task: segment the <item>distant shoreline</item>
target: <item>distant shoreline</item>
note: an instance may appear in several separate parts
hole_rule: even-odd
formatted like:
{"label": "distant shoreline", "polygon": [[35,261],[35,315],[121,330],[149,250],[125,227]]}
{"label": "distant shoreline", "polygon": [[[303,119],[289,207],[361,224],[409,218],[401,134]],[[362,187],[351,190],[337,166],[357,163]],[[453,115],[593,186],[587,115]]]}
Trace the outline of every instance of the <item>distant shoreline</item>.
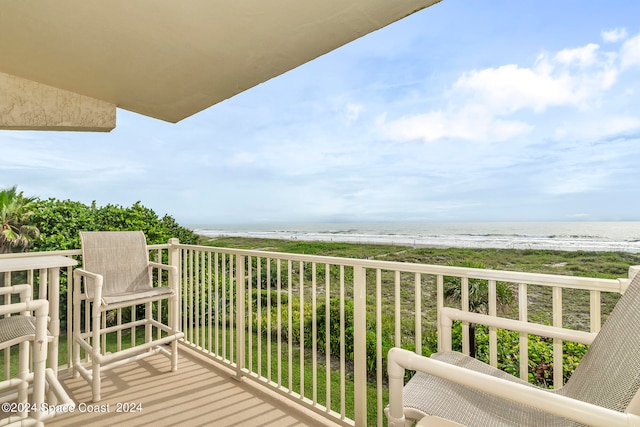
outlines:
{"label": "distant shoreline", "polygon": [[481,264],[492,269],[541,273],[575,275],[588,277],[627,278],[629,266],[640,266],[640,254],[617,251],[613,252],[601,251],[597,252],[579,251],[504,249],[482,248],[413,248],[400,245],[365,244],[334,242],[312,242],[300,240],[252,238],[246,237],[215,237],[201,243],[205,245],[233,249],[264,251],[351,258],[367,259],[440,265],[449,265],[468,266],[469,262]]}
{"label": "distant shoreline", "polygon": [[[422,248],[444,249],[453,248],[453,246],[448,246],[443,244],[415,243],[411,243],[403,241],[378,241],[342,239],[327,239],[299,238],[296,236],[287,237],[281,236],[272,237],[252,236],[245,235],[241,236],[226,233],[218,234],[203,234],[197,230],[193,232],[202,237],[215,239],[221,238],[269,240],[273,239],[291,242],[303,242],[310,243],[314,242],[333,243],[345,243],[357,245],[397,246],[417,249]],[[456,247],[460,249],[473,249],[470,247]]]}
{"label": "distant shoreline", "polygon": [[444,249],[449,248],[472,249],[494,249],[545,250],[640,253],[640,243],[639,239],[627,240],[616,240],[595,235],[557,234],[544,235],[507,233],[480,233],[462,232],[455,234],[437,234],[427,235],[423,234],[387,233],[383,234],[376,230],[321,231],[291,230],[269,231],[243,231],[196,229],[195,233],[202,236],[211,238],[224,237],[241,238],[272,239],[290,241],[390,245],[414,248],[429,248]]}

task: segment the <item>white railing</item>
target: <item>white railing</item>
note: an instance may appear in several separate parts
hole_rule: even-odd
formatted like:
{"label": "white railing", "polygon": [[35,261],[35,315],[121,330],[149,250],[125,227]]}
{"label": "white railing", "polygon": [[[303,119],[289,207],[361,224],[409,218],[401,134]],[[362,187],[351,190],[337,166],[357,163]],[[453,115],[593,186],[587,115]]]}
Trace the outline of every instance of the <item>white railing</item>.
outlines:
{"label": "white railing", "polygon": [[[469,281],[482,281],[488,288],[488,315],[498,316],[498,285],[505,283],[514,291],[517,301],[505,316],[560,326],[580,326],[588,332],[597,332],[605,314],[600,307],[616,298],[604,295],[624,292],[626,281],[406,263],[183,245],[173,238],[168,245],[150,246],[151,259],[167,261],[179,267],[182,283],[181,316],[185,344],[234,369],[238,377],[254,380],[343,425],[385,425],[383,410],[387,403],[386,354],[389,347],[402,347],[423,355],[441,347],[438,316],[444,306],[453,306],[469,312]],[[529,376],[528,334],[518,337],[519,375],[525,379]],[[489,363],[499,365],[498,331],[494,328],[488,331]],[[562,367],[563,341],[554,339],[550,364]],[[453,282],[459,287],[460,302],[454,303],[445,299],[445,285]],[[469,324],[460,325],[460,350],[469,354]],[[580,293],[584,304],[580,307],[563,307],[563,295],[570,295],[575,302],[575,293]],[[548,298],[552,301],[542,312],[532,313],[530,300]],[[557,388],[563,384],[563,369],[553,370],[552,384]],[[50,254],[80,257],[80,251],[57,251]],[[38,282],[38,271],[25,273],[29,283]],[[5,283],[11,283],[12,273],[4,273]],[[71,337],[71,322],[67,322],[67,340]],[[29,253],[1,257],[44,255]],[[581,323],[573,319],[574,315],[581,316]],[[72,277],[65,268],[63,276]],[[5,354],[5,372],[9,362]],[[119,348],[123,337],[117,336]]]}
{"label": "white railing", "polygon": [[[387,405],[386,352],[392,346],[408,348],[419,354],[428,354],[439,329],[439,313],[446,304],[444,286],[447,281],[458,280],[461,298],[457,307],[469,312],[469,280],[484,281],[488,288],[488,315],[498,316],[497,283],[506,283],[516,292],[518,309],[510,312],[520,320],[530,320],[529,299],[547,293],[551,300],[546,320],[537,312],[535,320],[561,327],[569,310],[563,308],[563,292],[583,292],[589,307],[571,307],[571,313],[588,312],[588,332],[597,332],[601,325],[603,293],[617,294],[624,290],[626,281],[442,266],[218,248],[201,246],[177,245],[180,250],[181,268],[184,288],[182,307],[186,342],[214,358],[235,368],[238,376],[254,379],[312,409],[346,425],[384,425],[383,408]],[[528,334],[519,335],[519,375],[526,380],[529,375]],[[495,366],[499,365],[498,330],[489,328],[489,363]],[[553,340],[551,366],[563,366],[563,341]],[[461,325],[461,351],[469,353],[469,325]],[[563,369],[554,369],[552,385],[560,388],[563,383]]]}

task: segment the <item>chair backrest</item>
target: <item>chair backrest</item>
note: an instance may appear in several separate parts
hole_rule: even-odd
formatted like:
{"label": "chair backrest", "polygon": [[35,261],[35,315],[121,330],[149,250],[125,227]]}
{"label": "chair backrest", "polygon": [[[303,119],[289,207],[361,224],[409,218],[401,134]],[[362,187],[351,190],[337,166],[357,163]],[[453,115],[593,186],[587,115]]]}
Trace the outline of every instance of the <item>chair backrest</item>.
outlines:
{"label": "chair backrest", "polygon": [[597,336],[567,383],[558,393],[614,410],[624,412],[640,386],[640,274],[637,274],[606,320]]}
{"label": "chair backrest", "polygon": [[[145,235],[142,231],[109,231],[107,232],[80,232],[83,261],[83,269],[103,276],[103,286],[102,295],[106,296],[149,289],[152,287],[150,272],[148,266],[149,261]],[[87,288],[87,292],[90,297],[94,296],[93,286],[90,282]]]}

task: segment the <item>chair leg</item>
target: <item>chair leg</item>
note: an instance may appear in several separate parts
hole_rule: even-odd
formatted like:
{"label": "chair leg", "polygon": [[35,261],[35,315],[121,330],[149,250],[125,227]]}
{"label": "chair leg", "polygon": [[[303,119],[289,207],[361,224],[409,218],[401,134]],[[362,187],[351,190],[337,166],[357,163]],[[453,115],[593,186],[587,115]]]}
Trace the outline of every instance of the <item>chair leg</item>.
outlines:
{"label": "chair leg", "polygon": [[78,372],[77,366],[81,363],[80,354],[80,345],[76,343],[75,338],[73,341],[72,357],[73,365],[73,378],[78,378],[80,375],[79,370]]}
{"label": "chair leg", "polygon": [[96,363],[94,359],[92,366],[92,398],[93,402],[99,402],[101,399],[101,384],[100,365]]}
{"label": "chair leg", "polygon": [[36,322],[35,329],[35,335],[32,352],[33,354],[33,369],[34,373],[32,397],[32,402],[36,407],[36,413],[32,415],[39,425],[42,421],[42,417],[44,414],[39,411],[45,401],[46,380],[45,380],[48,351],[48,339],[47,335],[48,313],[49,303],[45,301],[43,305],[35,311]]}
{"label": "chair leg", "polygon": [[[145,343],[148,343],[152,341],[152,336],[153,330],[150,321],[153,317],[152,306],[152,304],[153,303],[149,302],[145,304],[145,318],[147,322],[145,325]],[[148,350],[151,351],[151,349]]]}
{"label": "chair leg", "polygon": [[175,340],[171,342],[171,370],[172,372],[176,372],[178,367],[178,342],[179,341]]}
{"label": "chair leg", "polygon": [[[39,421],[43,414],[39,411],[45,401],[45,391],[46,387],[45,378],[46,360],[46,356],[36,356],[33,361],[34,367],[33,393],[32,400],[33,405],[35,405],[37,413],[31,415]],[[39,346],[41,344],[36,343],[35,346]],[[38,357],[41,360],[37,360]]]}
{"label": "chair leg", "polygon": [[97,402],[101,400],[101,386],[100,363],[98,363],[98,356],[102,352],[100,344],[102,338],[106,345],[106,334],[101,334],[101,322],[105,322],[105,319],[100,310],[97,310],[94,304],[93,308],[94,312],[92,314],[92,328],[91,333],[92,337],[91,341],[92,349],[92,380],[91,378],[92,388],[93,402]]}
{"label": "chair leg", "polygon": [[72,354],[73,378],[77,378],[81,375],[76,367],[81,363],[80,352],[80,345],[76,339],[74,334],[80,334],[81,330],[81,318],[80,320],[81,312],[81,303],[79,287],[82,280],[74,276],[73,289],[73,305],[72,334],[74,335],[72,341]]}
{"label": "chair leg", "polygon": [[[23,342],[19,344],[19,369],[18,376],[22,381],[18,387],[18,403],[27,403],[28,399],[28,389],[29,385],[27,379],[29,372],[29,357],[30,349],[29,351],[30,343],[28,342]],[[22,411],[17,414],[22,418],[28,417],[27,411]]]}

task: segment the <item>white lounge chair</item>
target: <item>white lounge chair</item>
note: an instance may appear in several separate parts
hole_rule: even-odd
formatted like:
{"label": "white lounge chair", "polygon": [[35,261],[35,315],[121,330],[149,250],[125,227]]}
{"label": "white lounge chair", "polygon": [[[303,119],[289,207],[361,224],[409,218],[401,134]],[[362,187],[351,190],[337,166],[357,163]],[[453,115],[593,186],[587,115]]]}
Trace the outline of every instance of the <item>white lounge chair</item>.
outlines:
{"label": "white lounge chair", "polygon": [[[159,352],[171,358],[171,371],[177,370],[178,354],[177,340],[185,335],[179,331],[177,319],[179,290],[178,285],[178,272],[176,267],[149,261],[145,235],[141,231],[121,232],[80,232],[83,267],[74,271],[73,358],[74,370],[92,384],[93,402],[101,400],[100,387],[100,371]],[[145,342],[114,353],[107,353],[101,346],[101,338],[104,334],[120,330],[129,329],[135,326],[145,326]],[[138,304],[145,304],[145,318],[110,327],[103,327],[102,316],[107,311],[129,306],[134,312]],[[153,319],[152,301],[168,300],[168,322],[162,323],[161,318]],[[152,268],[168,271],[168,286],[152,286]],[[81,307],[84,303],[84,311],[89,310],[91,317],[90,325],[83,329],[81,319]],[[82,349],[90,356],[88,361],[81,361]],[[152,328],[162,330],[162,335],[159,339]],[[165,347],[170,343],[170,351]]]}
{"label": "white lounge chair", "polygon": [[[542,389],[458,352],[446,351],[437,353],[428,358],[397,348],[390,349],[388,362],[390,403],[386,411],[390,426],[404,426],[407,419],[420,420],[420,425],[513,426],[573,426],[577,425],[620,426],[640,425],[640,274],[637,274],[597,335],[593,334],[493,317],[447,308],[442,311],[443,326],[449,328],[443,337],[445,348],[450,348],[450,328],[453,320],[468,321],[555,338],[591,344],[580,363],[564,387],[556,390]],[[416,374],[404,385],[404,369],[417,370]]]}

